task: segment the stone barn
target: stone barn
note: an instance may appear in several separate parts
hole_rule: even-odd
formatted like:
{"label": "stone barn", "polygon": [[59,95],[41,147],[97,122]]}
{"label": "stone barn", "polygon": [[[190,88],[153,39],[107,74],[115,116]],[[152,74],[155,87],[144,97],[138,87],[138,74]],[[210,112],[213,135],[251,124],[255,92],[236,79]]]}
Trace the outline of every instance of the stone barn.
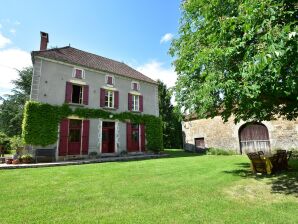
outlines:
{"label": "stone barn", "polygon": [[246,122],[242,121],[236,124],[231,117],[225,124],[219,115],[211,119],[198,119],[194,117],[189,117],[182,122],[183,140],[185,150],[192,151],[200,150],[211,147],[232,150],[239,154],[262,150],[270,153],[272,149],[282,148],[283,149],[289,149],[298,148],[298,120],[291,121],[280,119],[270,121],[256,122]]}

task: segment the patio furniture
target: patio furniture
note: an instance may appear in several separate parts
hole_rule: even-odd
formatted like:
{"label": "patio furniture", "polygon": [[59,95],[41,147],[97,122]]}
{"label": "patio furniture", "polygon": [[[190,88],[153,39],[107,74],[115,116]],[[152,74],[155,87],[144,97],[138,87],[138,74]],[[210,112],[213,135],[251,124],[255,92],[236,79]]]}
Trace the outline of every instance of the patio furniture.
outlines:
{"label": "patio furniture", "polygon": [[56,149],[36,149],[35,154],[35,160],[36,164],[38,162],[51,162],[55,161],[56,153]]}
{"label": "patio furniture", "polygon": [[271,174],[272,166],[271,162],[268,157],[262,156],[261,156],[257,153],[247,153],[247,155],[251,161],[251,167],[253,172],[256,173],[264,173]]}
{"label": "patio furniture", "polygon": [[256,152],[260,155],[264,155],[264,153],[265,152],[261,151]]}

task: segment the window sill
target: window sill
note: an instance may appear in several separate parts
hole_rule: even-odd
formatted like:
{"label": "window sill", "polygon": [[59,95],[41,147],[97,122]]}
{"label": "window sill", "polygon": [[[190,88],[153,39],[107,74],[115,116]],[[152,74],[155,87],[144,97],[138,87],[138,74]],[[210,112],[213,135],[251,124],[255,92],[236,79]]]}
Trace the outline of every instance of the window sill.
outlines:
{"label": "window sill", "polygon": [[83,107],[87,105],[84,104],[74,103],[68,103],[68,105],[73,106]]}
{"label": "window sill", "polygon": [[140,111],[136,111],[132,110],[129,112],[136,113],[143,113]]}
{"label": "window sill", "polygon": [[116,108],[106,107],[102,107],[102,109],[108,110],[112,110],[116,111],[117,109]]}

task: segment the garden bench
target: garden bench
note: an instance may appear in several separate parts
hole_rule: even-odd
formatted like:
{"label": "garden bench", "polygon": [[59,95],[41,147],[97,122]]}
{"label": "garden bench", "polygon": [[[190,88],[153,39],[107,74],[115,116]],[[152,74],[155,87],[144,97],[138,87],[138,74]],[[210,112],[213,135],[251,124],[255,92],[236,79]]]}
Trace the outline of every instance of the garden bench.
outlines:
{"label": "garden bench", "polygon": [[56,155],[56,149],[54,148],[52,149],[36,149],[35,154],[35,162],[51,162],[55,161]]}

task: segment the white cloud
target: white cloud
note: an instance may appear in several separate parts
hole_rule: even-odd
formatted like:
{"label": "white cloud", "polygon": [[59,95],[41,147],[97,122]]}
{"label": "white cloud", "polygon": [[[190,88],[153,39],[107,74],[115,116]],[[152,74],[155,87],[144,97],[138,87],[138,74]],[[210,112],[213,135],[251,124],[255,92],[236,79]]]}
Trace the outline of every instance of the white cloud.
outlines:
{"label": "white cloud", "polygon": [[7,49],[3,50],[0,50],[0,96],[3,96],[4,94],[8,94],[10,93],[12,88],[13,88],[13,83],[12,85],[11,81],[17,78],[18,77],[18,73],[16,69],[20,70],[25,67],[32,65],[30,53],[27,52],[19,49]]}
{"label": "white cloud", "polygon": [[160,79],[162,81],[168,86],[166,87],[172,87],[174,86],[177,79],[177,75],[173,68],[174,67],[171,67],[167,68],[163,66],[163,63],[156,61],[152,61],[150,62],[145,64],[138,67],[137,68],[138,71],[149,77],[154,80]]}
{"label": "white cloud", "polygon": [[3,48],[7,45],[11,43],[12,43],[11,40],[4,36],[0,33],[0,48]]}
{"label": "white cloud", "polygon": [[10,33],[15,34],[16,33],[16,29],[12,28],[9,30]]}
{"label": "white cloud", "polygon": [[160,43],[165,43],[171,41],[173,38],[174,37],[173,34],[169,33],[167,33],[163,36],[162,37],[160,41]]}

